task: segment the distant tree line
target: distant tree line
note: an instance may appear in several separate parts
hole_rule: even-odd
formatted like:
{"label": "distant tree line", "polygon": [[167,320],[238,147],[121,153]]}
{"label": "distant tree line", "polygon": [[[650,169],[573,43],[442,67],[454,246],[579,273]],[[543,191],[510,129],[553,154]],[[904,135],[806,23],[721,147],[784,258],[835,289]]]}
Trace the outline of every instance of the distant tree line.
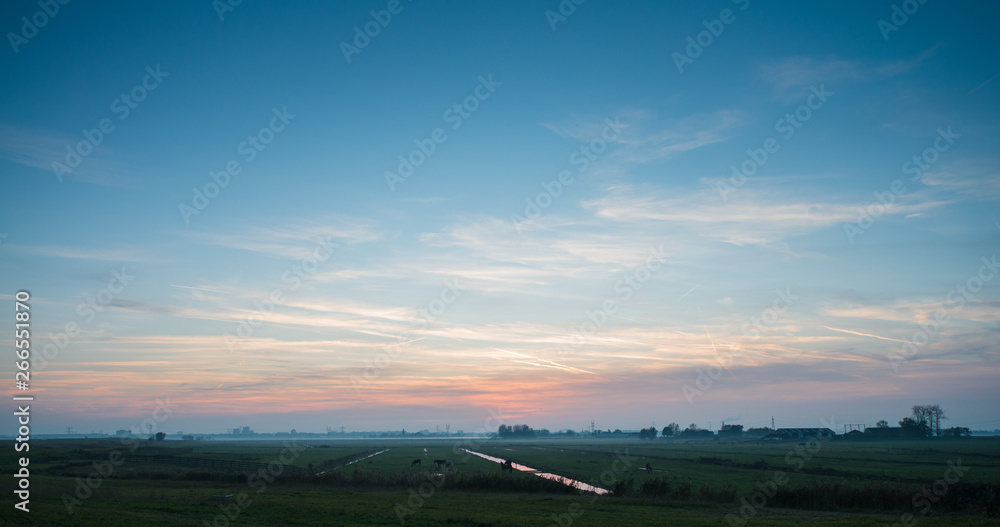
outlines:
{"label": "distant tree line", "polygon": [[503,424],[499,426],[498,433],[498,437],[503,438],[536,438],[537,432],[529,426],[525,424],[511,426]]}
{"label": "distant tree line", "polygon": [[[916,405],[912,407],[912,414],[899,421],[898,436],[915,438],[933,436],[963,437],[971,435],[971,431],[965,427],[941,428],[941,421],[947,418],[943,409],[937,404],[931,405]],[[671,422],[660,431],[652,426],[640,430],[638,435],[641,440],[655,440],[658,435],[664,438],[693,439],[712,438],[716,436],[714,431],[699,428],[694,422],[683,430],[676,422]],[[536,430],[525,424],[518,425],[500,425],[497,437],[507,439],[540,438],[562,435],[571,437],[577,434],[571,429],[561,433],[552,433],[546,429]],[[768,427],[755,427],[744,430],[744,426],[736,424],[723,424],[717,435],[722,439],[757,438],[772,435],[776,431]],[[607,432],[595,430],[594,435],[609,434],[624,434],[619,428],[612,432],[609,428]],[[884,419],[876,422],[876,428],[889,428],[889,423]]]}
{"label": "distant tree line", "polygon": [[692,423],[684,430],[679,432],[676,437],[683,438],[700,438],[713,437],[715,433],[711,430],[700,429],[696,424]]}
{"label": "distant tree line", "polygon": [[734,425],[724,424],[718,434],[720,438],[739,438],[743,436],[743,425]]}
{"label": "distant tree line", "polygon": [[[902,437],[919,438],[933,436],[962,436],[964,428],[958,427],[941,431],[941,420],[947,418],[943,409],[937,404],[930,405],[914,405],[911,409],[911,415],[904,418],[898,422]],[[888,422],[884,419],[876,422],[876,428],[889,428]]]}
{"label": "distant tree line", "polygon": [[678,424],[673,422],[663,428],[662,435],[664,437],[672,437],[676,436],[679,432],[680,428]]}
{"label": "distant tree line", "polygon": [[942,431],[942,435],[948,437],[966,437],[971,436],[971,432],[969,428],[965,427],[952,427]]}

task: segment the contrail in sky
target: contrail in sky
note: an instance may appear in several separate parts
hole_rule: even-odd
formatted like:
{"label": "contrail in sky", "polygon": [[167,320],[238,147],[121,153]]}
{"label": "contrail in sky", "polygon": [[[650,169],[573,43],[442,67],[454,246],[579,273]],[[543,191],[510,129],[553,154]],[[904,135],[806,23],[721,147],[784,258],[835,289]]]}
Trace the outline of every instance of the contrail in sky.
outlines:
{"label": "contrail in sky", "polygon": [[904,343],[908,343],[908,341],[884,337],[872,334],[865,333],[842,329],[835,328],[827,326],[823,326],[828,329],[857,335],[871,337],[889,341]]}

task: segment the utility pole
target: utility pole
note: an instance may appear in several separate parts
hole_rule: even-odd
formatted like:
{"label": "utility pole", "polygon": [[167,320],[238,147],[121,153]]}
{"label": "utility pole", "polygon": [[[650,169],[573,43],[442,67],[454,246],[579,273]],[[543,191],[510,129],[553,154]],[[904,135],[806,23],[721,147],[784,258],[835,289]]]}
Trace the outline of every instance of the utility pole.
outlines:
{"label": "utility pole", "polygon": [[774,417],[772,415],[772,430],[776,430],[775,425]]}

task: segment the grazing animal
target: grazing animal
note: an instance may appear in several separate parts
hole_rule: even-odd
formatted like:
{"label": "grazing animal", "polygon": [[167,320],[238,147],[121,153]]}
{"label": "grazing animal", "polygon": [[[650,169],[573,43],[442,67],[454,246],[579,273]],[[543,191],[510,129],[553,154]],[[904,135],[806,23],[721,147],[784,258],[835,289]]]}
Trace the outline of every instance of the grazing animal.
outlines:
{"label": "grazing animal", "polygon": [[441,466],[442,465],[450,465],[450,461],[449,463],[448,460],[444,459],[440,459],[438,460],[433,460],[433,461],[439,470]]}
{"label": "grazing animal", "polygon": [[512,461],[508,460],[500,463],[501,468],[501,472],[507,471],[512,473],[513,470]]}
{"label": "grazing animal", "polygon": [[648,472],[652,472],[651,464],[647,463],[645,469]]}
{"label": "grazing animal", "polygon": [[411,468],[414,466],[420,466],[421,464],[421,460],[419,459],[414,459],[411,463]]}

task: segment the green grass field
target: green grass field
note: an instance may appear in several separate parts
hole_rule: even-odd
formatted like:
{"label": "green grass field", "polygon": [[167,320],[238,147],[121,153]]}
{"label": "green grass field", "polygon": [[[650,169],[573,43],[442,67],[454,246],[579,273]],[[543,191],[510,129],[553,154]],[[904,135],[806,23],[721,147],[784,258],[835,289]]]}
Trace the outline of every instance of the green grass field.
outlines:
{"label": "green grass field", "polygon": [[[183,526],[416,525],[544,526],[749,525],[895,525],[907,513],[914,517],[902,525],[1000,525],[996,489],[1000,489],[1000,438],[857,443],[839,442],[774,444],[690,443],[584,440],[506,441],[381,440],[355,441],[269,441],[141,442],[134,450],[116,439],[31,442],[31,500],[28,514],[6,505],[2,525],[176,525]],[[524,473],[501,474],[498,464],[461,452],[462,447],[613,490],[616,495],[596,496]],[[935,481],[944,496],[932,502],[918,494],[923,488],[933,495]],[[188,465],[216,462],[242,463],[238,469]],[[16,467],[13,448],[3,454],[5,466]],[[121,462],[119,455],[143,455],[142,462]],[[437,471],[434,459],[449,459],[452,467]],[[772,496],[763,493],[769,488],[795,491]],[[897,501],[873,495],[883,492]]]}

